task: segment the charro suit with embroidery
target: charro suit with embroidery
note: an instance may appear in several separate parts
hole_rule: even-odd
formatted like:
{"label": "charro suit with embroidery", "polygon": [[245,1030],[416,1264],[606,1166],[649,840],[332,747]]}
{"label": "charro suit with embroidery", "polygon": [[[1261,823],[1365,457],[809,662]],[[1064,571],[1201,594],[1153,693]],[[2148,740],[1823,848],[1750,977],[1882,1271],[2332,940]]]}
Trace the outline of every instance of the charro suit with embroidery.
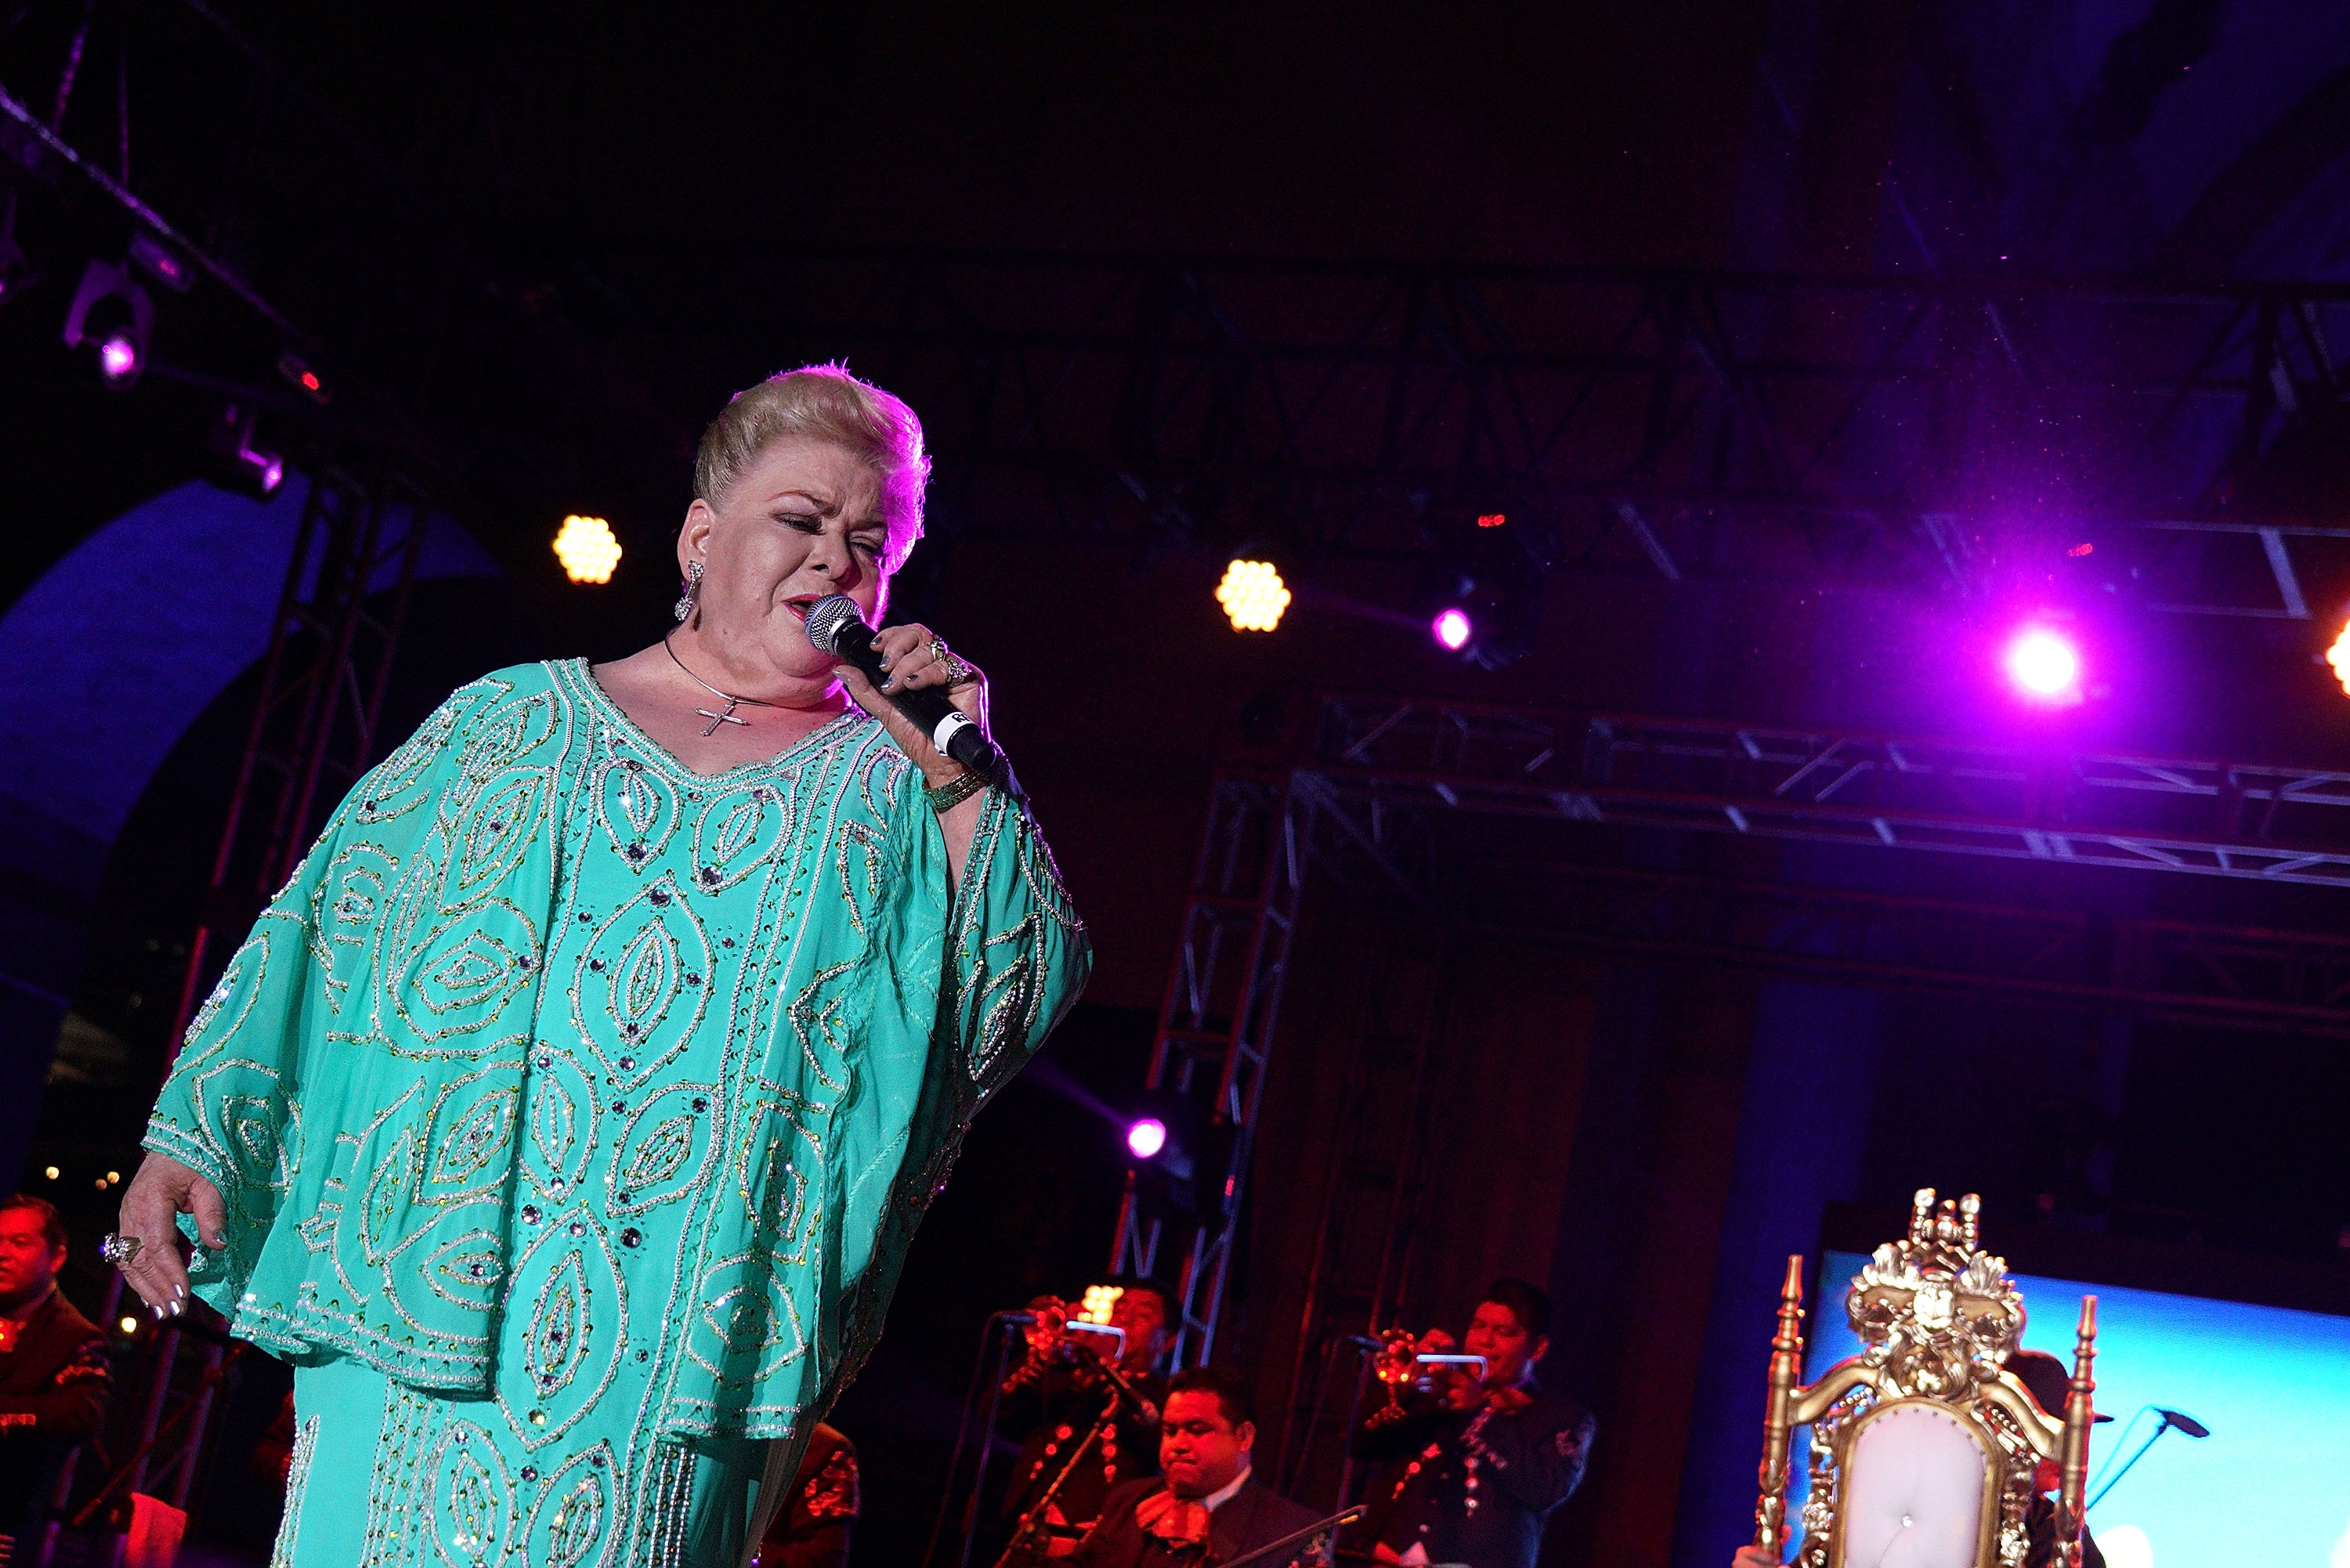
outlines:
{"label": "charro suit with embroidery", "polygon": [[[910,1235],[979,1104],[1024,1061],[1082,985],[1089,949],[1034,822],[1015,801],[992,791],[951,902],[943,836],[913,769],[876,722],[852,709],[773,760],[701,777],[636,730],[577,660],[504,670],[463,689],[351,793],[199,1012],[146,1139],[216,1182],[230,1206],[228,1251],[198,1286],[243,1337],[304,1365],[343,1368],[322,1398],[370,1397],[359,1368],[385,1384],[379,1441],[391,1471],[367,1479],[370,1562],[496,1562],[515,1547],[531,1563],[674,1563],[717,1467],[758,1469],[766,1457],[729,1445],[805,1435],[873,1345]],[[297,1460],[288,1532],[319,1509],[316,1441]]]}
{"label": "charro suit with embroidery", "polygon": [[112,1386],[105,1334],[55,1290],[21,1327],[0,1337],[0,1541],[17,1540],[22,1561],[30,1561],[36,1533],[43,1523],[59,1464],[76,1445],[96,1435],[103,1420]]}
{"label": "charro suit with embroidery", "polygon": [[1525,1408],[1507,1413],[1488,1407],[1471,1412],[1451,1410],[1424,1397],[1414,1402],[1407,1417],[1390,1423],[1372,1421],[1358,1428],[1350,1449],[1359,1459],[1402,1461],[1401,1469],[1382,1474],[1366,1493],[1376,1501],[1363,1533],[1401,1553],[1419,1543],[1432,1563],[1466,1563],[1471,1568],[1533,1568],[1548,1517],[1577,1489],[1596,1428],[1594,1417],[1572,1401],[1544,1393],[1529,1382],[1520,1386],[1533,1397]]}

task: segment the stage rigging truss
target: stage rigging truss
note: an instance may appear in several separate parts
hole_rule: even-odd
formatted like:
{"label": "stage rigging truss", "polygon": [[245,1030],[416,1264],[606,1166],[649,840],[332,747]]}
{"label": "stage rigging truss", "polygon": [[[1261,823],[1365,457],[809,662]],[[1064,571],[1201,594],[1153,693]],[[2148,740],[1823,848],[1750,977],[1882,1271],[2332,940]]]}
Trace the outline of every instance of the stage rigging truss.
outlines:
{"label": "stage rigging truss", "polygon": [[[2319,886],[2350,883],[2350,773],[2204,760],[2066,753],[1840,732],[1388,698],[1328,697],[1317,703],[1295,764],[1270,774],[1219,775],[1149,1084],[1191,1095],[1231,1128],[1222,1203],[1195,1222],[1177,1222],[1130,1183],[1115,1242],[1114,1266],[1168,1277],[1180,1288],[1184,1365],[1209,1356],[1226,1292],[1233,1231],[1286,969],[1308,885],[1319,876],[1402,899],[1438,930],[1910,990],[2004,998],[2204,1026],[2350,1038],[2350,938],[2328,933],[2191,922],[2070,908],[2002,906],[1780,880],[1756,881],[1599,863],[1595,832],[1613,826],[1696,832]],[[1452,852],[1449,829],[1482,821],[1519,825],[1505,846]]]}

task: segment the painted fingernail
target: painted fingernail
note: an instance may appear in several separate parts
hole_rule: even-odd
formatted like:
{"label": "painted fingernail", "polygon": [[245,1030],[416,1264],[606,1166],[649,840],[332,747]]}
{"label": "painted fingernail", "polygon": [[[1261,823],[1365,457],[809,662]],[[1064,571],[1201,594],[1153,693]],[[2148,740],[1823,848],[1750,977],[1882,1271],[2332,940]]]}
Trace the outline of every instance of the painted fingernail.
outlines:
{"label": "painted fingernail", "polygon": [[182,1299],[186,1298],[188,1292],[186,1285],[182,1283],[175,1286],[175,1290],[177,1296]]}
{"label": "painted fingernail", "polygon": [[176,1317],[182,1314],[183,1308],[180,1302],[174,1301],[169,1304],[169,1312],[172,1316]]}

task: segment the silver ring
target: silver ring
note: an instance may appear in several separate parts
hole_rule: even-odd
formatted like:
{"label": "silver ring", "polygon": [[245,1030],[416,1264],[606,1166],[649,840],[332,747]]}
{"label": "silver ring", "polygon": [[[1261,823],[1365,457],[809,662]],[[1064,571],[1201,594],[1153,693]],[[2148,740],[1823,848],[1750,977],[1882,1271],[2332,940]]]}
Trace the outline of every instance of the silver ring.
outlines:
{"label": "silver ring", "polygon": [[109,1233],[101,1239],[98,1251],[101,1260],[119,1269],[127,1268],[135,1259],[142,1244],[139,1237]]}

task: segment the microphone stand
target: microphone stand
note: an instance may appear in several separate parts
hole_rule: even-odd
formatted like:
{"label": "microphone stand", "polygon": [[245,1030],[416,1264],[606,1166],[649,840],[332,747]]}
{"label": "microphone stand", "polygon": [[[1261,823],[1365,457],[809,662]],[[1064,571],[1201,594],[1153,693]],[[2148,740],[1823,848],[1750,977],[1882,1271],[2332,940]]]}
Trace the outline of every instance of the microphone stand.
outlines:
{"label": "microphone stand", "polygon": [[2095,1506],[2163,1435],[2175,1426],[2171,1411],[2158,1411],[2160,1417],[2157,1427],[2111,1477],[2098,1490],[2084,1507],[2084,1514]]}
{"label": "microphone stand", "polygon": [[1105,1437],[1122,1408],[1130,1409],[1143,1426],[1156,1426],[1161,1417],[1159,1408],[1138,1391],[1115,1366],[1089,1345],[1073,1339],[1066,1345],[1080,1361],[1089,1363],[1105,1376],[1112,1393],[1082,1441],[1071,1451],[1045,1491],[1019,1520],[993,1567],[1004,1568],[1042,1522],[1044,1515],[1085,1454]]}
{"label": "microphone stand", "polygon": [[1358,1503],[1260,1547],[1253,1549],[1221,1564],[1217,1568],[1249,1568],[1262,1562],[1280,1562],[1276,1554],[1286,1548],[1302,1543],[1319,1534],[1335,1532],[1359,1520],[1367,1511]]}
{"label": "microphone stand", "polygon": [[1115,1419],[1120,1405],[1114,1399],[1106,1404],[1083,1439],[1069,1455],[1048,1488],[1019,1520],[993,1568],[1006,1568],[1039,1527],[1065,1482],[1075,1473],[1079,1459],[1103,1438]]}
{"label": "microphone stand", "polygon": [[[1008,1321],[1013,1314],[994,1314],[983,1335],[980,1365],[984,1365],[986,1334],[996,1334],[998,1345],[995,1375],[989,1390],[985,1418],[982,1424],[972,1486],[965,1511],[956,1568],[969,1568],[972,1545],[978,1531],[984,1495],[984,1480],[996,1434],[995,1430],[1011,1347]],[[947,1486],[951,1497],[953,1479],[951,1464]],[[923,1561],[927,1568],[931,1553],[926,1550]],[[959,1425],[958,1447],[962,1435]]]}

